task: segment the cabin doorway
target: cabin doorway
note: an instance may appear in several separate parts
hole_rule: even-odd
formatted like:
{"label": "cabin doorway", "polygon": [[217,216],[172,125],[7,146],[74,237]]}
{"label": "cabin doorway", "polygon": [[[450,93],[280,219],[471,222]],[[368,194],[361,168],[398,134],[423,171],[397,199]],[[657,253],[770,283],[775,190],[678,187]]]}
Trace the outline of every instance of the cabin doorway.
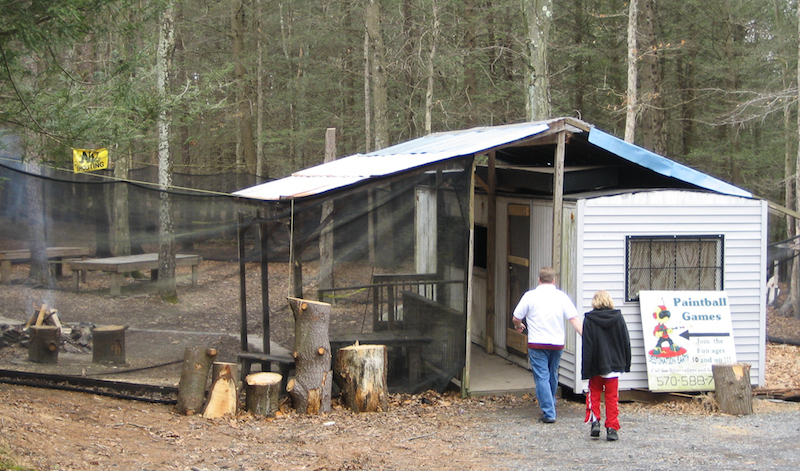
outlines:
{"label": "cabin doorway", "polygon": [[513,320],[513,312],[521,297],[530,287],[530,240],[531,236],[530,221],[530,209],[528,205],[508,204],[508,241],[507,266],[509,279],[508,298],[508,311],[506,315],[506,345],[510,353],[526,355],[527,349],[527,332],[519,333],[514,329]]}

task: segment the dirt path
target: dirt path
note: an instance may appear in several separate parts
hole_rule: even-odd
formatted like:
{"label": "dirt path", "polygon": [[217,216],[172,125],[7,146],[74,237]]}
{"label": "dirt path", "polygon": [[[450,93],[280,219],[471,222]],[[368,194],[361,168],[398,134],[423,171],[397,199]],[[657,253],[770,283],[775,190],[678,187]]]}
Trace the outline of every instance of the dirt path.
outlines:
{"label": "dirt path", "polygon": [[356,415],[336,407],[333,413],[322,416],[298,416],[291,414],[274,419],[257,419],[249,416],[216,421],[176,415],[170,406],[119,400],[86,394],[0,385],[0,447],[16,457],[18,463],[39,470],[195,470],[405,470],[428,469],[498,470],[567,469],[790,469],[797,466],[796,440],[800,421],[800,404],[756,401],[754,415],[739,418],[710,412],[699,406],[621,404],[621,441],[589,440],[581,403],[559,401],[559,421],[552,425],[534,423],[538,410],[532,398],[499,397],[462,399],[432,394],[394,397],[389,412]]}

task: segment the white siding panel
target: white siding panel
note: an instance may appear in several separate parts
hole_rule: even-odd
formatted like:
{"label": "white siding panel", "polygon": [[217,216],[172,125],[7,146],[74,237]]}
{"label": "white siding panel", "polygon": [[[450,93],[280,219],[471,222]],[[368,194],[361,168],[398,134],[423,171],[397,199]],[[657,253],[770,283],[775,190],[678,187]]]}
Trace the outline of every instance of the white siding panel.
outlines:
{"label": "white siding panel", "polygon": [[764,376],[764,340],[766,335],[765,308],[763,303],[766,259],[766,205],[764,201],[710,193],[674,190],[635,193],[578,200],[579,229],[578,278],[579,282],[577,303],[579,311],[586,312],[591,309],[591,298],[597,289],[608,290],[625,317],[631,336],[633,359],[632,371],[621,378],[620,385],[622,389],[647,388],[645,357],[645,341],[638,304],[624,302],[625,286],[625,237],[633,236],[724,235],[724,267],[723,282],[730,301],[736,348],[738,360],[750,362],[752,378],[762,385]]}

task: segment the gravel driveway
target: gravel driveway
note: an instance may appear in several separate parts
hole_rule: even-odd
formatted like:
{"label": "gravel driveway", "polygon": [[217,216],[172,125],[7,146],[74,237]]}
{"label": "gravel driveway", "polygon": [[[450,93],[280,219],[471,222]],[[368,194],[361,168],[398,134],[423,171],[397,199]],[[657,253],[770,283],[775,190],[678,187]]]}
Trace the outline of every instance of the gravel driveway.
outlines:
{"label": "gravel driveway", "polygon": [[589,426],[583,423],[583,405],[559,400],[557,423],[548,425],[534,422],[539,413],[536,405],[491,411],[477,421],[482,439],[497,444],[502,469],[515,470],[585,469],[644,470],[692,469],[715,470],[781,470],[796,469],[800,463],[800,405],[793,403],[777,403],[760,399],[755,401],[753,415],[738,417],[716,413],[711,414],[682,409],[679,405],[644,406],[632,404],[621,404],[621,420],[620,441],[606,442],[604,432],[599,440],[589,439]]}

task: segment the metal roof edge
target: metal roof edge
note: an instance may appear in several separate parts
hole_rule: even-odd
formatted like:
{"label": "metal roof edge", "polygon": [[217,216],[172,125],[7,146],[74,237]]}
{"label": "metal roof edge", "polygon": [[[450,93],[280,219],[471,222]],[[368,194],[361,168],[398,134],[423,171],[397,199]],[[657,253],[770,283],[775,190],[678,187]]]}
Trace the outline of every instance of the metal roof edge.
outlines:
{"label": "metal roof edge", "polygon": [[709,190],[728,195],[752,198],[752,193],[728,183],[635,145],[627,142],[612,135],[592,127],[589,133],[589,142],[618,156],[662,175],[680,180]]}

